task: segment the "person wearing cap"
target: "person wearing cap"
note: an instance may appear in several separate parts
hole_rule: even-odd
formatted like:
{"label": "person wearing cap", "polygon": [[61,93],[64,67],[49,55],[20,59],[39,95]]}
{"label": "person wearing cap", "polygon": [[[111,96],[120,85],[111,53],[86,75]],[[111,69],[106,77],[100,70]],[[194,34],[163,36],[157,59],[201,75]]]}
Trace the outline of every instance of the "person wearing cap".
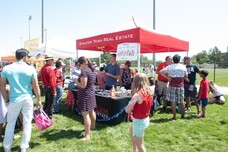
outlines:
{"label": "person wearing cap", "polygon": [[54,104],[54,113],[56,114],[60,113],[61,109],[62,96],[63,90],[63,75],[61,69],[63,65],[62,64],[61,60],[57,60],[59,61],[56,61],[55,65],[56,69],[55,67],[56,84],[56,96]]}
{"label": "person wearing cap", "polygon": [[43,83],[44,88],[45,100],[45,101],[43,109],[50,119],[52,119],[52,115],[53,113],[52,109],[54,101],[54,99],[56,95],[56,79],[55,72],[52,66],[54,61],[54,58],[51,56],[46,56],[44,60],[46,61],[46,63],[41,69],[40,73],[40,77]]}
{"label": "person wearing cap", "polygon": [[[161,70],[160,73],[162,76],[169,80],[169,84],[167,92],[167,100],[171,102],[171,106],[172,112],[173,115],[172,120],[176,120],[176,104],[180,105],[182,110],[181,118],[185,118],[185,114],[184,97],[184,79],[188,78],[187,77],[187,70],[185,66],[181,64],[180,63],[180,59],[181,57],[177,54],[173,56],[173,64],[170,65]],[[168,77],[167,75],[168,73]]]}
{"label": "person wearing cap", "polygon": [[160,99],[162,96],[163,104],[163,110],[166,110],[167,108],[166,94],[167,92],[168,79],[160,74],[160,71],[172,63],[172,58],[171,56],[167,56],[165,59],[165,62],[160,63],[157,68],[156,73],[157,74],[158,74],[157,84],[158,88],[158,95],[157,97],[160,105]]}
{"label": "person wearing cap", "polygon": [[[36,106],[41,108],[41,98],[39,86],[38,84],[37,73],[34,67],[28,65],[26,62],[28,58],[29,51],[25,49],[21,48],[21,49],[16,50],[15,56],[17,61],[12,64],[5,66],[1,72],[0,91],[6,102],[9,102],[7,109],[8,110],[7,117],[7,122],[4,139],[3,144],[5,152],[11,151],[14,139],[14,133],[16,121],[20,112],[22,112],[23,116],[23,134],[20,146],[21,152],[25,152],[29,145],[32,130],[33,108],[34,104],[33,101],[31,85],[33,85],[37,100]],[[6,88],[7,81],[9,83],[10,89],[10,94],[8,95]]]}
{"label": "person wearing cap", "polygon": [[186,66],[187,72],[188,72],[188,76],[185,80],[184,83],[185,95],[186,105],[185,110],[186,112],[190,112],[190,106],[191,108],[190,100],[193,99],[197,109],[197,113],[199,113],[199,105],[197,101],[196,100],[197,93],[196,80],[196,73],[199,73],[200,70],[198,66],[194,64],[191,63],[191,58],[189,56],[185,56],[183,60],[183,61]]}

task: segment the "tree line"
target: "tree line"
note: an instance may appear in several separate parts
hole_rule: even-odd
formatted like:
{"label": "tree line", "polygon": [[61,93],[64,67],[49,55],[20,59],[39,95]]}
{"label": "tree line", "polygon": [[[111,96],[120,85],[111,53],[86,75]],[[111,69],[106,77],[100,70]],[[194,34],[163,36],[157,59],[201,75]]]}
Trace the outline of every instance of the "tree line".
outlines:
{"label": "tree line", "polygon": [[212,48],[208,51],[204,50],[197,54],[192,57],[198,64],[208,63],[209,64],[223,62],[228,62],[228,48],[227,46],[227,51],[224,53],[219,50],[217,46],[213,47],[215,48]]}
{"label": "tree line", "polygon": [[216,64],[217,67],[222,68],[227,68],[228,66],[228,48],[227,46],[227,51],[225,53],[221,52],[221,49],[220,51],[216,45],[213,49],[212,47],[209,51],[204,50],[200,52],[192,57],[192,60],[199,64],[203,64],[205,63],[212,64]]}
{"label": "tree line", "polygon": [[[228,68],[228,46],[226,52],[222,52],[221,49],[220,51],[216,45],[213,49],[212,47],[209,51],[204,50],[191,57],[193,63],[199,64],[200,65],[205,63],[210,64],[217,64],[215,65],[219,68]],[[99,67],[101,62],[102,63],[105,59],[106,61],[106,63],[110,63],[110,52],[103,52],[102,54],[101,52],[100,58],[92,58],[91,60],[92,62],[96,62]],[[140,55],[140,63],[141,67],[148,67],[153,63],[152,60],[148,59],[148,57],[143,55]],[[137,61],[132,61],[131,64],[132,67],[137,67]],[[125,61],[118,61],[119,66],[120,65],[125,64]],[[160,63],[163,61],[156,61],[156,66]],[[73,61],[74,63],[74,60]]]}

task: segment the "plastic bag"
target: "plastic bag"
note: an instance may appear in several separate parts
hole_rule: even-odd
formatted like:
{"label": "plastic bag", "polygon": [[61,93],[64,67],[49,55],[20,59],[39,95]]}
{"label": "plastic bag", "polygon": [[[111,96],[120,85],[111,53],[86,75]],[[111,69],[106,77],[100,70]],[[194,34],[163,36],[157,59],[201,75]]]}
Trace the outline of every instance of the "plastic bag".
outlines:
{"label": "plastic bag", "polygon": [[37,110],[34,110],[33,114],[36,126],[38,127],[38,129],[42,131],[43,130],[44,130],[52,125],[52,121],[46,114],[43,110],[42,108],[38,108]]}

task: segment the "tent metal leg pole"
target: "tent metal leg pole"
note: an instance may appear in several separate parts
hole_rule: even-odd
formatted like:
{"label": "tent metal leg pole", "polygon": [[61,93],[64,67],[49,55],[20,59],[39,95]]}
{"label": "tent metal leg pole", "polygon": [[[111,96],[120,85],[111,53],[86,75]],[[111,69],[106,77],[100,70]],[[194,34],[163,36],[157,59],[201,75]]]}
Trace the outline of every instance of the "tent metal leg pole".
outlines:
{"label": "tent metal leg pole", "polygon": [[138,72],[142,72],[140,70],[140,51],[141,53],[140,47],[140,43],[138,43],[138,56],[137,60],[138,64]]}

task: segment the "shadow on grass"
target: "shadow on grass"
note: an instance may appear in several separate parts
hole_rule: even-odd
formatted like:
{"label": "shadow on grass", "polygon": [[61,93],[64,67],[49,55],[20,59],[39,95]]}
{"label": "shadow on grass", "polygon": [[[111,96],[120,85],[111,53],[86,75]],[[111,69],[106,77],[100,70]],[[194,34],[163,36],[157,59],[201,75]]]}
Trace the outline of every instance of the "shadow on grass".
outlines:
{"label": "shadow on grass", "polygon": [[77,138],[81,138],[83,136],[82,132],[83,134],[84,130],[75,130],[69,129],[71,130],[67,129],[69,130],[60,130],[52,129],[52,130],[44,132],[44,133],[40,135],[41,138],[45,138],[46,140],[53,141],[53,140],[55,141],[60,140],[64,138],[68,139]]}
{"label": "shadow on grass", "polygon": [[221,121],[220,122],[221,125],[226,125],[228,122],[227,122],[223,120]]}
{"label": "shadow on grass", "polygon": [[[62,111],[62,112],[57,115],[61,115],[63,116],[74,120],[78,122],[80,122],[81,125],[84,125],[83,118],[82,116],[75,112],[69,111],[71,112],[67,111]],[[94,130],[100,130],[105,128],[109,126],[110,126],[110,125],[100,122],[96,122],[96,129]],[[63,108],[63,110],[67,109],[65,108]]]}
{"label": "shadow on grass", "polygon": [[[170,118],[155,118],[150,120],[150,122],[155,123],[164,123],[172,121],[185,120],[199,119],[196,114],[195,114],[187,113],[189,114],[185,114],[185,118],[181,118],[179,117],[181,116],[177,116],[177,119],[176,120],[172,120],[170,116]],[[178,113],[177,113],[177,115],[180,115]]]}
{"label": "shadow on grass", "polygon": [[166,110],[165,110],[161,108],[157,109],[155,112],[155,113],[160,114],[167,114],[171,113],[171,108],[169,107],[168,106]]}
{"label": "shadow on grass", "polygon": [[29,143],[30,147],[29,145],[30,149],[36,148],[35,147],[40,145],[40,143],[32,142]]}
{"label": "shadow on grass", "polygon": [[[38,143],[30,142],[29,144],[29,148],[33,149],[35,147],[41,144]],[[14,147],[13,146],[11,150],[14,152],[20,152],[20,146],[18,145]],[[4,152],[4,147],[0,147],[0,152]]]}
{"label": "shadow on grass", "polygon": [[[83,126],[84,124],[83,119],[84,118],[80,115],[75,111],[76,112],[70,111],[68,111],[68,109],[67,105],[62,105],[62,109],[61,113],[57,114],[60,115],[62,115],[63,116],[74,120],[81,123]],[[94,130],[101,130],[111,126],[115,126],[119,124],[117,123],[118,124],[112,123],[117,121],[115,119],[119,119],[118,118],[114,118],[114,119],[111,123],[111,121],[109,122],[96,122],[96,129]],[[55,113],[54,116],[55,118]]]}

